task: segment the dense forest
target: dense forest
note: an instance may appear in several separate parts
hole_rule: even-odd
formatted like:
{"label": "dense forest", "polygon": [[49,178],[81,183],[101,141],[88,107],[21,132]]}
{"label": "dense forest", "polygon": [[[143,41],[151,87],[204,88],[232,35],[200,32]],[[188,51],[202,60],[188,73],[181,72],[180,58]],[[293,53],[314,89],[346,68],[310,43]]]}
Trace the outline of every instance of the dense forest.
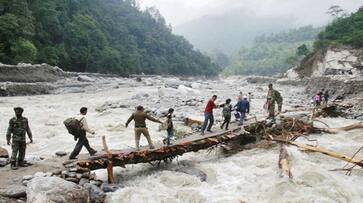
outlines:
{"label": "dense forest", "polygon": [[311,26],[305,26],[300,28],[276,34],[266,35],[262,35],[255,38],[254,45],[250,48],[242,47],[237,55],[233,57],[229,66],[224,69],[224,74],[231,75],[236,74],[251,75],[249,74],[264,75],[271,75],[281,73],[285,71],[292,66],[296,65],[301,60],[312,50],[313,43],[322,28],[315,28]]}
{"label": "dense forest", "polygon": [[193,49],[192,45],[182,37],[173,35],[170,27],[166,25],[165,21],[156,9],[151,8],[141,11],[136,5],[134,0],[31,0],[0,0],[0,63],[16,64],[20,62],[31,63],[46,63],[58,66],[69,71],[92,72],[127,74],[134,73],[158,74],[193,75],[216,75],[219,71],[218,66],[211,62],[210,58]]}
{"label": "dense forest", "polygon": [[[325,48],[329,46],[340,45],[349,45],[355,47],[363,47],[363,6],[357,12],[350,15],[351,16],[342,15],[341,17],[340,13],[342,10],[336,9],[332,11],[334,11],[333,15],[337,17],[331,24],[327,26],[325,30],[318,34],[318,40],[314,44],[314,48],[317,49]],[[330,7],[333,8],[335,7]]]}

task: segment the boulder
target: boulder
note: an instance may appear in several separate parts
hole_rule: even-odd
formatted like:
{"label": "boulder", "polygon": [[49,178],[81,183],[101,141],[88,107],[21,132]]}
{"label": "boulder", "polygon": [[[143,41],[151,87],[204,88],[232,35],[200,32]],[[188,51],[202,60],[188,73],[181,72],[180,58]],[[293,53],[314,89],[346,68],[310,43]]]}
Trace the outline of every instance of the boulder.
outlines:
{"label": "boulder", "polygon": [[201,182],[205,182],[207,179],[207,174],[205,173],[201,170],[196,168],[190,167],[184,167],[176,169],[177,172],[181,172],[186,174],[195,176],[199,178]]}
{"label": "boulder", "polygon": [[9,156],[8,151],[4,148],[0,147],[0,158],[9,158]]}
{"label": "boulder", "polygon": [[92,78],[88,76],[83,75],[79,75],[77,78],[78,81],[83,82],[95,82],[95,79]]}
{"label": "boulder", "polygon": [[11,185],[0,189],[0,196],[2,196],[12,198],[17,198],[26,197],[26,187],[22,185]]}
{"label": "boulder", "polygon": [[76,184],[71,182],[69,182],[57,177],[38,177],[32,179],[28,184],[26,191],[27,197],[27,203],[50,202],[57,202],[78,203],[87,203],[89,195],[87,190]]}
{"label": "boulder", "polygon": [[7,83],[0,87],[1,96],[22,96],[35,95],[50,94],[55,88],[51,84],[41,83]]}
{"label": "boulder", "polygon": [[32,179],[34,177],[31,175],[27,175],[23,176],[22,180],[24,181],[28,181]]}
{"label": "boulder", "polygon": [[202,86],[202,84],[195,82],[194,81],[191,85],[191,88],[196,89],[200,89]]}
{"label": "boulder", "polygon": [[89,183],[85,183],[83,187],[89,192],[90,202],[100,203],[104,202],[105,198],[106,198],[106,194],[98,187],[94,185]]}
{"label": "boulder", "polygon": [[107,193],[108,192],[114,192],[119,189],[124,187],[120,184],[112,184],[104,183],[101,185],[101,189],[105,192]]}
{"label": "boulder", "polygon": [[67,152],[63,151],[57,151],[55,154],[60,157],[66,156],[67,154]]}
{"label": "boulder", "polygon": [[9,163],[7,158],[0,158],[0,167],[4,167],[5,166]]}
{"label": "boulder", "polygon": [[0,81],[3,82],[7,81],[16,82],[53,82],[65,77],[68,74],[61,70],[60,68],[51,66],[47,64],[23,64],[11,65],[1,64],[0,62]]}
{"label": "boulder", "polygon": [[178,89],[179,93],[184,94],[192,94],[196,95],[194,94],[198,94],[201,92],[198,90],[187,87],[184,85],[179,85]]}

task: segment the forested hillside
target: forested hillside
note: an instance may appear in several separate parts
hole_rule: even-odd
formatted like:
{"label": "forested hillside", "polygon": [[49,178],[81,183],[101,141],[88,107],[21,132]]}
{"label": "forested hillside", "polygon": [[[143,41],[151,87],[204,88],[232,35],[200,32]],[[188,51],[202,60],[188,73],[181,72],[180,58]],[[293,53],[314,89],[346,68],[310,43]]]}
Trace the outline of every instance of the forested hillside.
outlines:
{"label": "forested hillside", "polygon": [[133,0],[34,0],[0,0],[0,63],[16,64],[20,62],[33,63],[46,63],[58,66],[69,71],[94,72],[128,74],[133,73],[191,75],[214,75],[218,73],[218,66],[212,63],[209,58],[194,50],[192,45],[182,37],[173,35],[170,28],[166,26],[165,21],[156,9],[148,9],[144,11],[140,11]]}
{"label": "forested hillside", "polygon": [[315,49],[325,48],[331,45],[349,45],[358,48],[363,47],[363,6],[356,12],[349,16],[339,17],[332,23],[326,27],[327,28],[318,35],[318,40],[314,44]]}
{"label": "forested hillside", "polygon": [[231,64],[223,72],[228,75],[240,74],[249,75],[247,74],[270,75],[284,72],[290,67],[297,64],[301,60],[309,53],[312,48],[313,43],[316,37],[323,28],[314,28],[311,26],[307,26],[277,34],[272,34],[268,36],[264,35],[255,38],[254,45],[250,48],[242,47],[237,55],[232,60]]}

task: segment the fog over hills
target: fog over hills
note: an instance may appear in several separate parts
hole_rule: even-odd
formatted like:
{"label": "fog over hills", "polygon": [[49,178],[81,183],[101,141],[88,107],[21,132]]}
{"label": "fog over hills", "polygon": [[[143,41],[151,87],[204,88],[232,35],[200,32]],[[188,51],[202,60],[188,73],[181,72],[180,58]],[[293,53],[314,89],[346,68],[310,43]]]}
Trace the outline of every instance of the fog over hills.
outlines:
{"label": "fog over hills", "polygon": [[226,1],[212,0],[138,0],[139,4],[141,8],[152,7],[156,7],[165,18],[167,23],[172,25],[174,33],[185,36],[195,47],[203,51],[210,51],[216,49],[234,55],[242,46],[246,47],[251,46],[255,37],[264,34],[275,33],[303,26],[310,25],[317,27],[325,25],[333,19],[326,12],[331,5],[339,5],[348,13],[355,12],[363,3],[361,0],[350,0],[346,1],[342,0],[293,0],[260,0],[256,1],[250,0],[230,0]]}
{"label": "fog over hills", "polygon": [[255,37],[264,34],[274,33],[293,28],[296,19],[283,16],[261,17],[253,13],[246,11],[240,12],[242,11],[236,9],[230,12],[214,16],[213,15],[205,16],[182,25],[174,27],[174,33],[180,34],[184,36],[195,46],[203,51],[214,50],[219,50],[229,55],[237,52],[242,46],[247,47],[251,46]]}

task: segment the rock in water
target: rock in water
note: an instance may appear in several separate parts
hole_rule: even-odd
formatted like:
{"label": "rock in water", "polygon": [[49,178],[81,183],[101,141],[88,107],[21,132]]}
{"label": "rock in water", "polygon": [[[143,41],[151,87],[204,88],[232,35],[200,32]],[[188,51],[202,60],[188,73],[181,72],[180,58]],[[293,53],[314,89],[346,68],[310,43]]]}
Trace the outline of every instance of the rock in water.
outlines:
{"label": "rock in water", "polygon": [[22,185],[10,185],[5,188],[1,188],[0,191],[0,196],[8,197],[13,198],[17,198],[26,197],[26,187]]}
{"label": "rock in water", "polygon": [[57,177],[38,177],[32,179],[28,184],[26,191],[27,197],[27,203],[50,202],[57,202],[78,203],[88,203],[88,191],[80,186],[74,183],[69,182]]}
{"label": "rock in water", "polygon": [[196,168],[190,167],[182,167],[184,168],[179,168],[175,170],[178,172],[180,172],[185,173],[191,175],[197,176],[200,180],[200,181],[205,182],[207,180],[207,176],[206,173],[205,173],[201,170]]}
{"label": "rock in water", "polygon": [[103,191],[107,193],[108,192],[114,192],[119,189],[123,187],[122,185],[118,184],[113,184],[103,183],[101,186],[101,188]]}
{"label": "rock in water", "polygon": [[0,167],[4,167],[5,166],[9,163],[7,158],[0,158]]}
{"label": "rock in water", "polygon": [[8,151],[4,148],[0,147],[0,158],[9,158],[9,156]]}
{"label": "rock in water", "polygon": [[77,77],[77,80],[81,82],[95,82],[95,79],[92,78],[84,75],[81,75]]}
{"label": "rock in water", "polygon": [[89,183],[85,183],[83,187],[89,191],[89,195],[91,203],[92,202],[104,202],[106,195],[100,188],[94,185]]}
{"label": "rock in water", "polygon": [[55,154],[58,156],[62,157],[67,155],[67,153],[63,151],[57,151]]}

